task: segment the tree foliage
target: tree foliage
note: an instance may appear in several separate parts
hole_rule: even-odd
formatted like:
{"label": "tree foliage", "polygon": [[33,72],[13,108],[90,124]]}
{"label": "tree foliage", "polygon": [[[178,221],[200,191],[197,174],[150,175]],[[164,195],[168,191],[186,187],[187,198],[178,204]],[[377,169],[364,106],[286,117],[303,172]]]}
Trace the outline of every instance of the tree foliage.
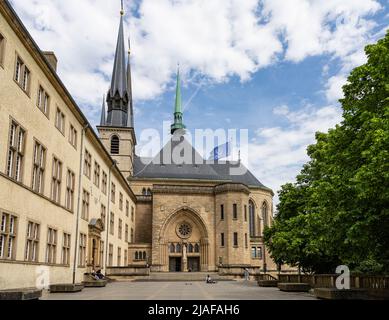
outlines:
{"label": "tree foliage", "polygon": [[320,272],[333,272],[338,264],[347,264],[353,271],[389,273],[389,30],[385,37],[376,44],[367,46],[365,50],[369,62],[352,70],[347,83],[343,88],[344,98],[340,100],[343,111],[343,122],[327,133],[316,133],[316,144],[308,147],[309,161],[297,177],[296,183],[284,185],[279,193],[278,214],[272,227],[265,230],[265,241],[272,256],[276,261],[302,267],[305,271]]}

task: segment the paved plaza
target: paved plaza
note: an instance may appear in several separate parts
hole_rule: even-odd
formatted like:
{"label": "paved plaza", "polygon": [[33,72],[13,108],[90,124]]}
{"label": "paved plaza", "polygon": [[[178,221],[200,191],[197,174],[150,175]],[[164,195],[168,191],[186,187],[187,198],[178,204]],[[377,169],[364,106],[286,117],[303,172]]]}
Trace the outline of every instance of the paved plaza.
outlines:
{"label": "paved plaza", "polygon": [[43,294],[42,299],[47,300],[316,300],[313,296],[308,293],[288,293],[279,291],[278,288],[266,288],[258,287],[257,283],[253,281],[248,282],[242,281],[223,281],[213,285],[202,282],[114,282],[110,283],[104,288],[85,288],[82,292],[70,294],[51,294],[47,292]]}

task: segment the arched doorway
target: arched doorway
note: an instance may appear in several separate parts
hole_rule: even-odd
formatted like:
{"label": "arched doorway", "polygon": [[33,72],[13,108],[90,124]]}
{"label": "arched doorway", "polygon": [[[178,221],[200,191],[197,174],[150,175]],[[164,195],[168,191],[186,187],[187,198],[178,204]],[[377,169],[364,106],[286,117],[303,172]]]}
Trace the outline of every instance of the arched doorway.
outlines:
{"label": "arched doorway", "polygon": [[161,231],[162,236],[166,244],[166,250],[162,250],[162,254],[165,255],[161,260],[166,262],[165,270],[171,272],[194,272],[207,271],[209,258],[208,259],[209,250],[207,229],[204,222],[196,212],[188,208],[184,208],[170,215],[163,227]]}

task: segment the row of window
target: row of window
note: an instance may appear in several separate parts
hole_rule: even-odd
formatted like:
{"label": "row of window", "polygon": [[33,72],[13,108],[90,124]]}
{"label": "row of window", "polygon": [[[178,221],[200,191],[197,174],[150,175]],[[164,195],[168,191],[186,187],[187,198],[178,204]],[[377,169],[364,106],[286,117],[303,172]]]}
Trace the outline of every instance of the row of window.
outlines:
{"label": "row of window", "polygon": [[[14,74],[14,80],[25,93],[30,97],[31,87],[31,72],[29,68],[25,63],[23,59],[18,55],[16,55]],[[36,105],[48,118],[50,113],[50,96],[41,84],[38,84]],[[55,117],[55,127],[65,136],[65,115],[58,106],[57,106]],[[69,135],[68,140],[71,145],[75,148],[77,148],[77,131],[73,125],[69,123]],[[0,33],[0,66],[4,66],[5,50],[5,40],[4,36]]]}
{"label": "row of window", "polygon": [[[17,227],[18,219],[16,216],[6,213],[1,213],[0,238],[0,259],[4,259],[15,260],[16,256],[15,250],[18,233]],[[40,243],[40,236],[41,228],[40,224],[30,221],[27,224],[24,258],[25,261],[34,262],[39,262],[38,260]],[[45,262],[48,264],[57,264],[58,233],[58,230],[48,227],[47,232]],[[65,265],[70,265],[70,257],[71,237],[70,233],[62,232],[62,248],[60,264]]]}
{"label": "row of window", "polygon": [[[63,232],[61,245],[59,245],[59,231],[48,226],[47,233],[46,246],[45,263],[50,264],[60,264],[70,266],[70,254],[72,239],[71,234]],[[11,214],[5,213],[1,213],[0,236],[0,259],[16,260],[16,242],[18,234],[17,228],[18,218]],[[24,261],[39,263],[39,257],[41,225],[35,222],[28,221],[26,233],[26,240],[24,256]],[[79,233],[78,260],[78,267],[85,267],[87,260],[87,234]],[[113,245],[109,244],[109,265],[113,266]],[[100,242],[100,265],[102,265],[102,261],[104,254],[104,241]],[[118,246],[117,265],[121,266],[121,254],[122,250]],[[57,261],[57,251],[61,246],[61,256],[60,261]],[[127,260],[127,250],[124,250],[124,264]]]}
{"label": "row of window", "polygon": [[[98,162],[96,160],[94,163],[94,169],[93,182],[96,187],[100,189],[100,179],[101,181],[102,192],[107,195],[108,176],[106,172],[102,170]],[[90,152],[85,148],[84,163],[84,168],[83,172],[85,176],[89,179],[91,179],[92,167],[92,156]],[[110,195],[112,203],[116,203],[116,185],[112,181],[111,186]],[[123,193],[119,191],[119,210],[123,211],[124,207],[124,202]],[[129,200],[125,200],[125,208],[126,216],[129,217],[130,211],[130,204]],[[134,207],[131,207],[131,218],[134,222]]]}
{"label": "row of window", "polygon": [[134,256],[134,260],[137,261],[147,261],[147,256],[146,251],[135,251]]}
{"label": "row of window", "polygon": [[[182,253],[183,247],[181,243],[176,243],[178,244],[171,243],[169,246],[169,252],[172,253]],[[187,246],[187,252],[190,253],[199,253],[200,251],[200,246],[197,242],[196,244],[189,243]]]}
{"label": "row of window", "polygon": [[[6,175],[18,182],[23,182],[23,167],[25,155],[26,136],[26,132],[16,121],[12,120],[11,122],[9,134],[9,144],[7,156],[7,160]],[[46,169],[46,165],[47,149],[38,141],[34,138],[33,159],[33,165],[31,183],[32,190],[40,194],[44,194],[44,181]],[[57,157],[53,156],[52,163],[52,174],[50,195],[50,199],[56,203],[61,204],[62,181],[63,169],[63,164]],[[74,172],[67,168],[66,177],[66,182],[65,205],[66,209],[73,212],[74,208],[75,176]]]}
{"label": "row of window", "polygon": [[[129,236],[129,225],[125,223],[124,239],[125,241],[130,243],[134,243],[134,230],[135,229],[131,228]],[[115,214],[111,211],[109,218],[109,231],[112,236],[114,236],[115,224]],[[118,238],[122,240],[123,232],[123,220],[119,218],[118,223]],[[106,207],[103,205],[101,205],[101,219],[105,225],[106,222]]]}
{"label": "row of window", "polygon": [[[114,248],[113,244],[109,244],[108,264],[108,266],[112,266],[114,265],[113,262]],[[122,266],[122,250],[119,246],[117,249],[117,266]],[[124,253],[124,261],[123,259],[124,266],[128,265],[128,251],[126,248],[123,253]]]}
{"label": "row of window", "polygon": [[[249,224],[250,236],[252,237],[256,235],[256,233],[257,227],[256,229],[255,208],[254,204],[250,199],[248,208],[249,214]],[[268,207],[266,202],[263,202],[262,209],[262,218],[264,225],[264,227],[267,227],[269,223],[268,218]],[[233,204],[232,213],[232,218],[235,220],[239,219],[238,218],[238,208],[237,204]],[[220,220],[224,220],[225,218],[225,209],[223,203],[220,207]],[[248,218],[247,211],[247,205],[244,205],[244,210],[243,214],[244,218],[244,220],[246,223]],[[258,230],[259,231],[260,230],[260,226],[259,225]]]}

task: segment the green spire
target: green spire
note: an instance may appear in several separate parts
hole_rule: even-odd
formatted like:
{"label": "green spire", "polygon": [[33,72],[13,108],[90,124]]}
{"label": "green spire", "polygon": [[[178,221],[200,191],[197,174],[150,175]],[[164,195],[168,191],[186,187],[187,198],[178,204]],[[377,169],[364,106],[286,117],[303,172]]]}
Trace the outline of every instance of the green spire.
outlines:
{"label": "green spire", "polygon": [[181,88],[180,71],[178,66],[177,76],[176,95],[175,105],[174,118],[174,122],[171,127],[171,134],[174,134],[177,130],[184,129],[186,128],[182,121],[183,117],[182,105]]}

